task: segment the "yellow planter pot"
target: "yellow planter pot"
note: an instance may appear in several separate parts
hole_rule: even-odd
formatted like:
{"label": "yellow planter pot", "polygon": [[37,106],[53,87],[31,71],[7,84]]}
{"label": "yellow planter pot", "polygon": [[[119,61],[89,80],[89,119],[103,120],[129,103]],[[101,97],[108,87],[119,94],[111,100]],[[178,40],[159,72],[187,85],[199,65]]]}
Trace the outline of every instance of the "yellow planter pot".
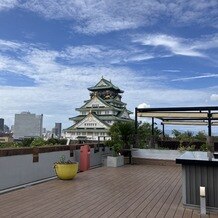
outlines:
{"label": "yellow planter pot", "polygon": [[78,171],[78,163],[68,163],[64,164],[56,163],[54,166],[55,171],[58,178],[64,180],[68,180],[73,179],[76,175]]}

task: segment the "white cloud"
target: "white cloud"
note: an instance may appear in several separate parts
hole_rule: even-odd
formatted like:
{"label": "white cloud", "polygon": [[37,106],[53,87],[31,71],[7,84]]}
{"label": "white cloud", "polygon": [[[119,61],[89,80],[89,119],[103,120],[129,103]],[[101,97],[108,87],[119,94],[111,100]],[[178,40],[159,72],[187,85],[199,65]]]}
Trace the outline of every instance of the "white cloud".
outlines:
{"label": "white cloud", "polygon": [[153,55],[145,54],[138,54],[134,55],[129,57],[130,58],[125,59],[126,62],[137,62],[149,60],[155,58]]}
{"label": "white cloud", "polygon": [[163,72],[167,72],[174,73],[181,72],[181,70],[173,69],[165,69],[167,70],[162,70]]}
{"label": "white cloud", "polygon": [[213,94],[210,96],[210,100],[213,101],[218,101],[218,94]]}
{"label": "white cloud", "polygon": [[146,103],[143,103],[139,104],[137,108],[150,108],[150,105]]}
{"label": "white cloud", "polygon": [[1,0],[0,3],[0,12],[1,10],[5,10],[15,7],[17,4],[18,6],[18,1],[16,0]]}
{"label": "white cloud", "polygon": [[4,51],[7,50],[16,50],[22,47],[22,44],[20,43],[15,42],[11,41],[5,40],[0,39],[0,50]]}
{"label": "white cloud", "polygon": [[218,74],[208,74],[204,75],[196,76],[181,78],[171,80],[174,81],[182,81],[193,80],[197,79],[212,78],[217,78],[218,76]]}
{"label": "white cloud", "polygon": [[179,0],[173,1],[167,0],[167,10],[166,14],[169,16],[173,16],[171,20],[172,24],[188,25],[193,22],[202,25],[206,25],[204,24],[210,25],[216,27],[217,23],[218,3],[216,0],[201,0],[197,1],[193,0]]}
{"label": "white cloud", "polygon": [[201,39],[193,43],[192,48],[195,49],[202,50],[213,49],[218,48],[218,34],[213,34],[215,35],[209,35],[205,36]]}
{"label": "white cloud", "polygon": [[200,57],[205,57],[205,55],[194,48],[192,48],[191,44],[188,40],[167,35],[161,34],[149,34],[151,35],[139,36],[137,38],[137,35],[133,41],[134,42],[138,42],[146,46],[153,46],[155,47],[160,46],[164,47],[174,54],[177,55],[189,56]]}
{"label": "white cloud", "polygon": [[[10,72],[19,75],[23,75],[34,80],[36,85],[35,87],[14,87],[3,84],[0,85],[0,96],[1,102],[0,113],[2,117],[6,117],[6,124],[11,125],[13,120],[14,114],[23,111],[28,111],[38,114],[46,114],[45,119],[45,126],[51,128],[54,122],[62,122],[65,128],[71,125],[67,118],[78,115],[73,109],[81,106],[84,100],[89,99],[89,93],[87,88],[97,83],[103,75],[107,79],[111,79],[113,83],[125,91],[123,95],[123,101],[127,103],[127,108],[133,111],[135,107],[143,102],[149,102],[153,107],[158,106],[174,106],[181,105],[185,106],[192,105],[200,105],[211,97],[210,90],[181,90],[165,87],[163,83],[165,78],[149,74],[149,77],[145,72],[142,74],[125,66],[102,65],[100,60],[106,59],[110,61],[113,57],[113,52],[118,56],[118,52],[123,55],[123,59],[128,52],[121,50],[106,49],[105,47],[93,46],[70,47],[62,51],[50,50],[36,45],[22,44],[22,53],[14,48],[9,41],[5,47],[6,50],[11,48],[11,52],[20,53],[18,58],[16,54],[9,57],[4,51],[0,53],[0,71]],[[76,65],[65,62],[68,60],[75,60],[74,52],[78,55],[83,53],[84,48],[84,54],[80,57],[81,63]],[[82,59],[95,62],[95,58],[90,56],[92,53],[97,55],[96,59],[99,60],[99,64],[82,64]],[[59,58],[63,58],[61,63]]]}
{"label": "white cloud", "polygon": [[148,25],[156,20],[156,16],[153,16],[154,12],[158,11],[162,11],[165,7],[165,5],[160,3],[157,1],[149,1],[139,0],[135,1],[129,0],[125,1],[101,0],[89,1],[81,0],[77,1],[69,0],[49,0],[45,1],[41,0],[29,0],[22,6],[29,10],[39,13],[47,18],[56,19],[68,19],[76,21],[76,24],[74,24],[74,29],[80,32],[88,34],[92,34],[108,32],[116,30],[129,29],[136,28],[144,24]]}
{"label": "white cloud", "polygon": [[202,25],[206,24],[217,28],[217,19],[216,21],[218,4],[216,0],[198,0],[200,1],[192,0],[177,0],[173,1],[167,0],[160,1],[156,0],[128,0],[124,1],[120,0],[115,1],[113,0],[94,0],[90,1],[82,0],[25,0],[26,1],[18,0],[1,0],[0,5],[0,10],[4,10],[10,8],[17,7],[35,12],[48,19],[71,20],[73,25],[74,30],[87,34],[92,34],[103,33],[127,29],[135,29],[139,27],[154,25],[161,18],[167,18],[171,24],[176,26],[181,25],[189,25],[192,23],[199,23]]}

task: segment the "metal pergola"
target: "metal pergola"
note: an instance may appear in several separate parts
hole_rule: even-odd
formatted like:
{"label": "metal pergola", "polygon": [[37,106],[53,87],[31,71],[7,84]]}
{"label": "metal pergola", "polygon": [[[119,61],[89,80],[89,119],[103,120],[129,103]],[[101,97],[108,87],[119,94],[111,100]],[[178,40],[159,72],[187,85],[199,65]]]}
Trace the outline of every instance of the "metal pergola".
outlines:
{"label": "metal pergola", "polygon": [[135,108],[135,125],[136,133],[137,135],[138,121],[138,117],[152,118],[152,135],[154,135],[154,120],[155,118],[161,120],[162,130],[164,136],[164,126],[167,125],[189,125],[198,126],[196,125],[208,126],[208,136],[210,139],[212,132],[212,126],[218,126],[218,106],[205,106],[201,107],[181,107],[159,108]]}

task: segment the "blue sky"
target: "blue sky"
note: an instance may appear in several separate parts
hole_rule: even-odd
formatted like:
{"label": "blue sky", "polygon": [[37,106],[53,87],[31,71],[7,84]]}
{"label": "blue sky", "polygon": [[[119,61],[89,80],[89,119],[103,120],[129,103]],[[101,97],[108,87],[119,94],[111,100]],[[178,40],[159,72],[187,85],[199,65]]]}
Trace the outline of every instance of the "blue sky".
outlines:
{"label": "blue sky", "polygon": [[5,124],[12,125],[14,121],[14,114],[26,111],[38,114],[44,114],[44,126],[49,129],[53,127],[55,122],[62,122],[64,127],[72,125],[68,118],[77,115],[74,109],[81,106],[84,100],[90,98],[87,88],[96,84],[102,76],[108,79],[125,91],[123,95],[123,101],[127,103],[129,109],[133,111],[135,107],[143,103],[151,107],[190,106],[217,105],[218,101],[218,0],[163,0],[159,1],[153,0],[83,0],[0,0],[0,117],[5,118]]}

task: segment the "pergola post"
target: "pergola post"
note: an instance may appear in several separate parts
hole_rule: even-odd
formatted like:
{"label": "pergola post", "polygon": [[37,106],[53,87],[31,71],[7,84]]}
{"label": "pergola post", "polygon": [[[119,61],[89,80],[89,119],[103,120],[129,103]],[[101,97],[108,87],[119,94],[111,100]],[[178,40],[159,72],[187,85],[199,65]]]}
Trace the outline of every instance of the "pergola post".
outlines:
{"label": "pergola post", "polygon": [[163,122],[161,122],[162,128],[162,133],[164,139],[165,137],[165,127]]}
{"label": "pergola post", "polygon": [[137,112],[137,108],[135,108],[135,147],[138,147],[138,125]]}
{"label": "pergola post", "polygon": [[154,117],[152,117],[152,124],[151,128],[152,126],[151,133],[150,146],[152,148],[154,148]]}
{"label": "pergola post", "polygon": [[212,136],[211,125],[211,119],[212,115],[210,110],[208,110],[208,135],[207,139],[208,151],[208,156],[211,161],[212,157],[212,153],[214,152],[214,140]]}

